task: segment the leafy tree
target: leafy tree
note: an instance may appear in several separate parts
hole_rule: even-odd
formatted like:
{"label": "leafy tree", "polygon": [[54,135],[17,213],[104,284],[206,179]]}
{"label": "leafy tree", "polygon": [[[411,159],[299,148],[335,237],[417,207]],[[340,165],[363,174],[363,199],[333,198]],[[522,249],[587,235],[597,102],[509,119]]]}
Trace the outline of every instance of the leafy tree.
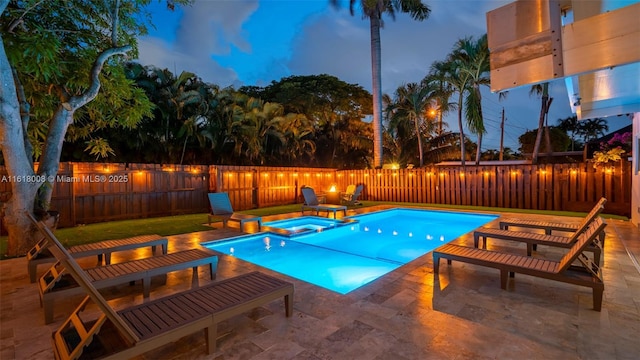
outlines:
{"label": "leafy tree", "polygon": [[429,74],[423,79],[422,84],[429,84],[436,88],[435,94],[435,105],[433,109],[433,115],[437,115],[438,119],[438,129],[437,134],[441,136],[444,132],[443,127],[443,116],[456,109],[456,104],[449,101],[455,92],[452,86],[447,80],[447,73],[448,69],[446,63],[442,62],[435,62],[431,65]]}
{"label": "leafy tree", "polygon": [[449,55],[445,61],[437,64],[437,65],[444,73],[444,80],[450,85],[452,89],[458,96],[456,107],[458,115],[459,139],[458,143],[460,147],[460,157],[463,168],[466,162],[466,151],[465,146],[466,140],[462,120],[462,114],[465,95],[469,90],[471,79],[471,73],[462,70],[461,59],[457,58],[455,51]]}
{"label": "leafy tree", "polygon": [[[561,130],[567,133],[571,139],[571,150],[574,151],[576,147],[576,141],[578,141],[577,137],[580,136],[580,124],[576,115],[565,118],[557,120],[557,127]],[[578,147],[580,148],[584,145],[579,142]]]}
{"label": "leafy tree", "polygon": [[[285,113],[295,113],[304,114],[314,126],[315,158],[321,166],[340,167],[344,159],[340,154],[351,154],[349,149],[352,145],[359,149],[363,142],[359,135],[347,133],[350,129],[360,131],[360,127],[351,123],[355,121],[360,121],[372,112],[371,94],[359,85],[349,84],[332,75],[320,74],[322,75],[292,76],[273,82],[264,88],[244,87],[240,89],[248,94],[260,95],[263,100],[283,104]],[[356,153],[358,158],[362,154],[358,149]],[[311,133],[307,132],[308,140],[311,140]]]}
{"label": "leafy tree", "polygon": [[463,38],[459,40],[454,47],[451,60],[458,73],[468,80],[466,89],[467,95],[465,99],[465,113],[466,123],[469,130],[478,136],[476,155],[476,164],[479,164],[481,154],[482,136],[486,131],[483,119],[480,85],[488,86],[490,84],[489,73],[489,52],[487,38],[486,34],[474,41],[472,37]]}
{"label": "leafy tree", "polygon": [[[571,142],[570,138],[565,132],[560,129],[556,127],[551,126],[549,129],[550,141],[552,145],[550,152],[562,152],[567,150]],[[519,137],[519,142],[521,146],[519,150],[522,153],[532,153],[534,150],[538,133],[538,130],[532,130],[526,132]]]}
{"label": "leafy tree", "polygon": [[[9,176],[33,181],[12,182],[12,198],[4,205],[6,226],[9,233],[8,256],[22,255],[33,246],[35,229],[24,216],[25,212],[38,213],[48,210],[52,190],[51,181],[57,173],[63,143],[68,130],[89,133],[97,128],[119,126],[133,127],[143,116],[148,114],[151,106],[141,90],[125,77],[122,64],[124,55],[136,56],[136,37],[146,32],[146,12],[144,8],[149,0],[111,1],[18,1],[0,0],[2,46],[0,48],[0,74],[2,82],[2,95],[0,99],[0,146]],[[106,154],[111,152],[104,142],[94,139],[87,144],[95,154]],[[170,0],[167,5],[171,7],[188,0]],[[34,155],[39,158],[37,173],[33,166]]]}
{"label": "leafy tree", "polygon": [[389,103],[385,111],[388,115],[389,119],[389,126],[390,130],[398,129],[402,133],[404,128],[413,127],[413,131],[417,145],[417,150],[420,168],[424,165],[423,157],[424,153],[423,148],[423,142],[421,134],[425,134],[429,137],[435,130],[435,124],[430,119],[428,115],[428,108],[435,96],[436,87],[432,84],[424,84],[411,83],[399,86],[396,91],[394,99]]}
{"label": "leafy tree", "polygon": [[594,140],[605,135],[605,132],[608,131],[608,125],[606,120],[602,118],[594,118],[580,121],[579,132],[582,136],[584,141],[587,142]]}
{"label": "leafy tree", "polygon": [[[383,26],[382,15],[386,13],[394,19],[396,11],[409,14],[415,20],[423,21],[429,16],[431,10],[419,0],[359,0],[360,7],[364,17],[368,18],[370,23],[371,45],[372,73],[373,105],[373,147],[374,158],[373,165],[377,168],[382,167],[383,159],[383,148],[382,103],[381,70],[381,51],[380,30]],[[354,15],[354,11],[358,1],[354,0],[350,0],[350,9],[351,15]],[[335,4],[339,1],[337,0],[330,0]]]}

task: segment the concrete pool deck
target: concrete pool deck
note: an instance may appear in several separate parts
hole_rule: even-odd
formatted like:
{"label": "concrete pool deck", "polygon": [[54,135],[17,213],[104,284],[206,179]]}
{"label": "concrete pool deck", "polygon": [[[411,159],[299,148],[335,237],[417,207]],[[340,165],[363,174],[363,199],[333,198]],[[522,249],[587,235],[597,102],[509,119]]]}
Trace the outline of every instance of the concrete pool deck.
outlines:
{"label": "concrete pool deck", "polygon": [[[281,300],[223,322],[218,329],[217,351],[212,357],[205,354],[203,333],[194,334],[145,354],[142,359],[508,359],[636,359],[640,351],[640,265],[640,231],[627,221],[608,220],[603,266],[605,288],[602,312],[592,310],[591,289],[517,274],[506,290],[500,290],[498,270],[454,262],[451,267],[442,263],[439,278],[434,279],[430,253],[346,295],[341,295],[228,256],[220,257],[217,279],[224,279],[257,269],[295,283],[294,314],[289,319],[284,316]],[[26,258],[0,261],[0,359],[53,359],[51,335],[82,297],[77,297],[61,302],[53,324],[44,325],[39,301],[37,285],[28,282]],[[221,229],[169,237],[169,252],[200,246],[203,242],[240,235],[236,229]],[[188,289],[191,283],[191,271],[169,273],[165,287],[160,279],[153,279],[151,299]],[[115,308],[143,302],[139,284],[106,289],[102,292]],[[581,218],[502,213],[503,217],[559,221],[576,224]],[[489,248],[521,252],[525,250],[523,245],[504,241],[490,241]],[[149,256],[149,249],[113,254],[113,262]],[[536,256],[558,260],[564,250],[540,246]],[[466,234],[453,242],[473,246],[472,234]],[[200,269],[200,283],[210,282],[206,271]],[[95,258],[83,259],[82,266],[95,266]],[[498,220],[494,220],[487,227],[498,227]],[[266,221],[289,216],[264,217]]]}

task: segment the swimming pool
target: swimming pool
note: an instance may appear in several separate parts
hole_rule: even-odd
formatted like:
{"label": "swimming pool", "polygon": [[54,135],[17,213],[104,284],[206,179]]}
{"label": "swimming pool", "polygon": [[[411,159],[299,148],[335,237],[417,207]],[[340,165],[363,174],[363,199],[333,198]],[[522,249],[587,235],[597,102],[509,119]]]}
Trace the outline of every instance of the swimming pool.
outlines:
{"label": "swimming pool", "polygon": [[429,252],[435,248],[493,220],[499,216],[493,215],[407,209],[393,209],[349,217],[358,221],[348,225],[332,228],[327,228],[320,232],[303,233],[298,235],[284,236],[267,232],[203,244],[207,248],[236,257],[339,293],[345,294]]}

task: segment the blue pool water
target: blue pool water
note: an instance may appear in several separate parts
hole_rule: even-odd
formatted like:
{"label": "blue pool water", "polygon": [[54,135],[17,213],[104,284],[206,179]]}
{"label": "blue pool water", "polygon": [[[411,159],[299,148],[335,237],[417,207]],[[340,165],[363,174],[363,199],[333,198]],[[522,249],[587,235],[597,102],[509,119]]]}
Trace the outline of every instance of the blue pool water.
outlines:
{"label": "blue pool water", "polygon": [[345,294],[429,252],[435,248],[483,225],[497,218],[496,214],[492,215],[406,209],[394,209],[349,217],[358,221],[351,224],[293,236],[283,236],[270,233],[261,233],[227,240],[211,242],[203,245],[219,252],[233,256],[290,276],[340,293]]}

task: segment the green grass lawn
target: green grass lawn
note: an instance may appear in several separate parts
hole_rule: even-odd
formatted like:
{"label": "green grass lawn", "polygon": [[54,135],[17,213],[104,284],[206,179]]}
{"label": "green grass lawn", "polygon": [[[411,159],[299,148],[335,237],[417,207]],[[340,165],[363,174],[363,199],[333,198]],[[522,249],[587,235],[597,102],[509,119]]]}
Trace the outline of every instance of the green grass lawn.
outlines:
{"label": "green grass lawn", "polygon": [[[108,222],[55,230],[55,234],[65,246],[69,246],[100,241],[110,239],[115,239],[147,234],[158,234],[162,236],[166,236],[208,230],[212,230],[210,226],[202,225],[208,223],[208,217],[206,213],[195,214]],[[393,202],[383,202],[363,201],[362,207],[378,205],[389,205],[427,207],[455,210],[462,210],[494,212],[508,212],[515,213],[583,217],[586,213],[575,212],[532,210],[466,206]],[[262,216],[290,213],[300,211],[300,204],[293,204],[241,211],[241,213]],[[2,236],[0,240],[0,259],[3,259],[6,252],[7,242],[7,236]],[[602,217],[616,219],[629,220],[625,217],[606,214]]]}

